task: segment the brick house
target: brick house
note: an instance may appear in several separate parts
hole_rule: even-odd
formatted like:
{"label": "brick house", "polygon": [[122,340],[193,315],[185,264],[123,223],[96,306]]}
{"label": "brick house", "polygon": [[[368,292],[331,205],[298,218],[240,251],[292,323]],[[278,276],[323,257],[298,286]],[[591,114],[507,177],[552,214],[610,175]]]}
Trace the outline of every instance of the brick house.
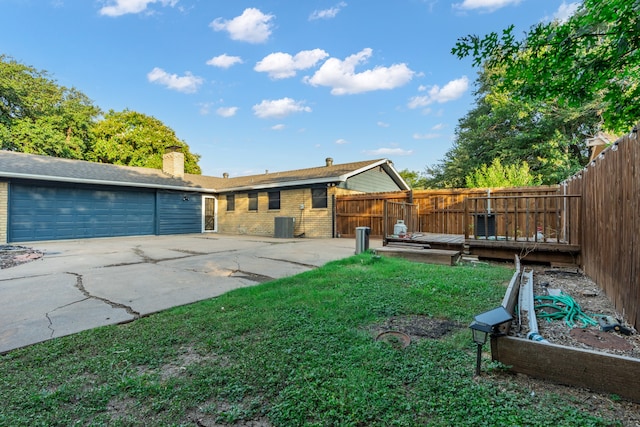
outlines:
{"label": "brick house", "polygon": [[184,174],[184,154],[169,150],[164,156],[163,170],[105,164],[35,155],[0,150],[0,242],[14,242],[102,237],[218,232],[232,234],[274,236],[279,225],[285,224],[285,232],[298,237],[334,237],[334,203],[335,195],[403,190],[410,189],[388,159],[382,159],[334,165],[330,158],[320,167],[232,178]]}

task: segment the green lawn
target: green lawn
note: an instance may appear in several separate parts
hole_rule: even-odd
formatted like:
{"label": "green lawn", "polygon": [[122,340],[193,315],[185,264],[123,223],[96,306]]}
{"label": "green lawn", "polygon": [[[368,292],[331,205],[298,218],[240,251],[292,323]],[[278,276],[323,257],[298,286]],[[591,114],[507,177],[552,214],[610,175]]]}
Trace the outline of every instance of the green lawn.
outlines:
{"label": "green lawn", "polygon": [[[482,378],[474,378],[475,350],[468,327],[473,315],[499,305],[513,270],[492,266],[435,266],[388,258],[376,258],[364,253],[297,276],[231,292],[218,298],[173,309],[124,325],[100,328],[15,351],[0,357],[0,426],[62,425],[243,425],[253,421],[257,425],[377,426],[536,425],[565,426],[612,425],[611,420],[602,420],[589,415],[588,408],[562,395],[534,394],[511,383],[508,376],[484,359]],[[418,315],[457,322],[461,327],[439,339],[418,339],[405,349],[374,339],[373,329],[392,316]]]}

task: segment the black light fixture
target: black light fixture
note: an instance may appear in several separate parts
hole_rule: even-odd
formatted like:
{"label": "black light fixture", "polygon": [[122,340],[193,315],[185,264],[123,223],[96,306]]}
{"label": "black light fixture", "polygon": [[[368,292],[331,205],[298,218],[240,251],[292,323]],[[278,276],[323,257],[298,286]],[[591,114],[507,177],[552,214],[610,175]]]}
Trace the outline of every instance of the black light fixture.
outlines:
{"label": "black light fixture", "polygon": [[497,327],[513,319],[512,315],[502,306],[501,306],[475,316],[473,321],[469,327],[472,331],[473,340],[477,345],[476,376],[480,376],[481,364],[481,360],[482,346],[486,343],[488,335],[496,336],[499,335]]}

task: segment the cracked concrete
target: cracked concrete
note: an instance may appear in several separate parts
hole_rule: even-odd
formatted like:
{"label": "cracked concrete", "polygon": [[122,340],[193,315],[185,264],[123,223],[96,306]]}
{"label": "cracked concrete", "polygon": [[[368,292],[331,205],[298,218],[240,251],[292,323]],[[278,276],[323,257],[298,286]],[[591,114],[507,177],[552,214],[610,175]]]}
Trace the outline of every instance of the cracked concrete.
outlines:
{"label": "cracked concrete", "polygon": [[92,294],[86,290],[83,284],[83,280],[82,275],[74,273],[68,273],[76,276],[76,286],[82,293],[86,298],[84,299],[95,299],[103,302],[114,308],[119,308],[123,309],[135,319],[139,318],[141,315],[130,306],[114,302],[106,298],[103,298]]}
{"label": "cracked concrete", "polygon": [[129,322],[162,310],[218,296],[231,290],[301,273],[320,266],[327,262],[353,255],[356,243],[351,239],[282,239],[212,234],[195,234],[170,236],[153,236],[24,243],[45,254],[40,259],[0,271],[0,353],[99,326]]}

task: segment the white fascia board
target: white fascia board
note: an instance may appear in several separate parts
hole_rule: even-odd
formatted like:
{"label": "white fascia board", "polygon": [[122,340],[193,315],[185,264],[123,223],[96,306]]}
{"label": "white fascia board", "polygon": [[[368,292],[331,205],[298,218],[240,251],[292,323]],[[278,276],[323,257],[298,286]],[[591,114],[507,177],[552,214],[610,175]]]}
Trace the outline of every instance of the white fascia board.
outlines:
{"label": "white fascia board", "polygon": [[351,177],[359,174],[366,171],[378,166],[388,163],[388,159],[383,159],[378,161],[361,168],[343,175],[340,177],[345,180]]}
{"label": "white fascia board", "polygon": [[373,163],[369,165],[349,173],[342,176],[346,182],[346,179],[366,171],[378,166],[381,166],[386,164],[390,171],[401,184],[404,188],[404,190],[410,190],[410,187],[408,185],[395,169],[392,164],[388,159],[383,159]]}
{"label": "white fascia board", "polygon": [[390,170],[394,175],[399,182],[404,186],[404,190],[411,190],[410,186],[406,183],[406,182],[401,176],[392,164],[390,164],[388,165]]}
{"label": "white fascia board", "polygon": [[3,173],[0,177],[5,178],[14,178],[55,182],[60,182],[82,184],[107,185],[126,187],[162,189],[181,191],[199,192],[208,193],[219,193],[214,189],[210,189],[199,187],[189,187],[141,183],[125,182],[105,180],[89,179],[62,177],[43,175],[16,173]]}

